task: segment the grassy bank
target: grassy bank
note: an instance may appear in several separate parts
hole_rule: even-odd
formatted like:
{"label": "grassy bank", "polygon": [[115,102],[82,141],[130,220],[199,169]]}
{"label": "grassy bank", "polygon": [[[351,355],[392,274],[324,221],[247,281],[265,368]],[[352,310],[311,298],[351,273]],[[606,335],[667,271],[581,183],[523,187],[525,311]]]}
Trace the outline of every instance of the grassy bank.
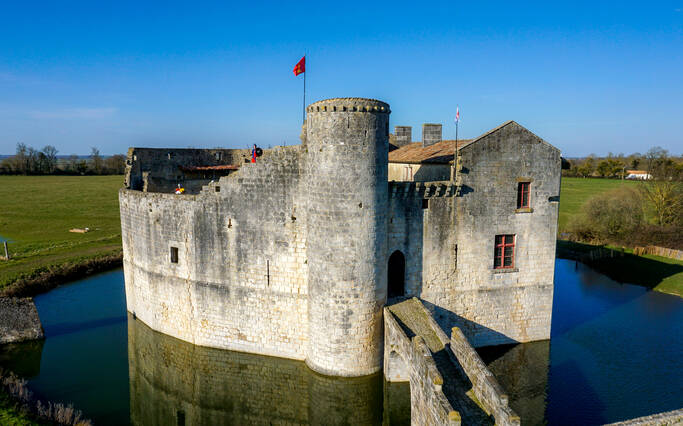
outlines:
{"label": "grassy bank", "polygon": [[613,246],[605,246],[605,248],[612,249],[616,252],[614,257],[605,257],[595,261],[591,261],[585,258],[586,254],[601,247],[582,243],[558,240],[557,257],[568,259],[580,260],[605,275],[618,282],[640,285],[658,291],[683,297],[683,261],[651,255],[638,256],[633,254],[632,250]]}
{"label": "grassy bank", "polygon": [[[54,275],[55,279],[76,277],[73,272],[83,269],[81,265],[88,264],[90,273],[113,265],[110,260],[121,256],[121,244],[118,199],[118,190],[122,185],[122,176],[0,176],[0,197],[3,201],[0,211],[0,237],[9,240],[11,261],[0,260],[0,292],[17,283],[23,283],[24,287],[34,282],[44,282]],[[70,233],[69,228],[91,228],[89,233]]]}

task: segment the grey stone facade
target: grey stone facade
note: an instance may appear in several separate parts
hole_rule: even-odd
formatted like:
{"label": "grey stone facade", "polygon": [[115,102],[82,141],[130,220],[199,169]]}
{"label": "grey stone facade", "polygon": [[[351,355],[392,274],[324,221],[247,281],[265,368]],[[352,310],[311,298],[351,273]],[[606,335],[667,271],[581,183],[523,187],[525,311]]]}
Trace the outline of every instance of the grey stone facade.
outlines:
{"label": "grey stone facade", "polygon": [[[389,257],[398,250],[404,259],[404,295],[420,297],[445,331],[457,325],[474,346],[548,339],[550,331],[554,255],[560,175],[559,151],[514,122],[506,123],[460,149],[462,164],[456,182],[388,182],[389,106],[381,101],[343,97],[309,105],[303,145],[268,150],[254,163],[244,163],[244,150],[226,153],[223,162],[241,165],[238,171],[205,184],[193,194],[174,195],[160,185],[156,192],[139,187],[144,171],[156,176],[178,169],[178,157],[156,149],[144,154],[155,160],[144,165],[130,151],[126,187],[119,192],[128,309],[151,328],[198,345],[305,360],[312,369],[329,375],[358,376],[380,371],[382,364],[382,311],[388,292]],[[494,270],[494,239],[498,235],[515,235],[514,269]],[[520,179],[530,183],[530,209],[516,210],[517,185]],[[209,160],[201,158],[192,160],[195,166]]]}

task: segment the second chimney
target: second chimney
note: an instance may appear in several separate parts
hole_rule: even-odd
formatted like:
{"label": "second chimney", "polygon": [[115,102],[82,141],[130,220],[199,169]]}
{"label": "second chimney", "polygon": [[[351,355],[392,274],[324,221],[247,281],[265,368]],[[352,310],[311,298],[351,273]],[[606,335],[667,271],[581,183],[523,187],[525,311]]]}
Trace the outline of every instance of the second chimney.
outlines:
{"label": "second chimney", "polygon": [[442,124],[433,124],[425,123],[422,127],[422,139],[423,147],[426,147],[442,141]]}

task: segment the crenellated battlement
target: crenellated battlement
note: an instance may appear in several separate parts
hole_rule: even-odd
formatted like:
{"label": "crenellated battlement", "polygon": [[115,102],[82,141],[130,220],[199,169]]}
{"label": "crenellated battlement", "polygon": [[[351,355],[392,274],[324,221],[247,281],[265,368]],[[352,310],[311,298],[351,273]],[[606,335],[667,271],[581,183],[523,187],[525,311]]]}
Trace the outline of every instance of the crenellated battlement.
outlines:
{"label": "crenellated battlement", "polygon": [[381,113],[390,114],[390,108],[388,104],[378,100],[362,98],[334,98],[315,102],[307,107],[307,112],[360,112]]}

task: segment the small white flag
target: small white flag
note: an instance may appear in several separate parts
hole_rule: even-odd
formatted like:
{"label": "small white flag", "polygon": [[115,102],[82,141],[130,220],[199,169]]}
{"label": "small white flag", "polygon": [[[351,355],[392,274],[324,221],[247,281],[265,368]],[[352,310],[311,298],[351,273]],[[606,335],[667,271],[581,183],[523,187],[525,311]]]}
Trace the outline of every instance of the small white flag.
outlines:
{"label": "small white flag", "polygon": [[455,121],[456,123],[459,122],[460,115],[459,112],[459,107],[456,107],[456,112]]}

